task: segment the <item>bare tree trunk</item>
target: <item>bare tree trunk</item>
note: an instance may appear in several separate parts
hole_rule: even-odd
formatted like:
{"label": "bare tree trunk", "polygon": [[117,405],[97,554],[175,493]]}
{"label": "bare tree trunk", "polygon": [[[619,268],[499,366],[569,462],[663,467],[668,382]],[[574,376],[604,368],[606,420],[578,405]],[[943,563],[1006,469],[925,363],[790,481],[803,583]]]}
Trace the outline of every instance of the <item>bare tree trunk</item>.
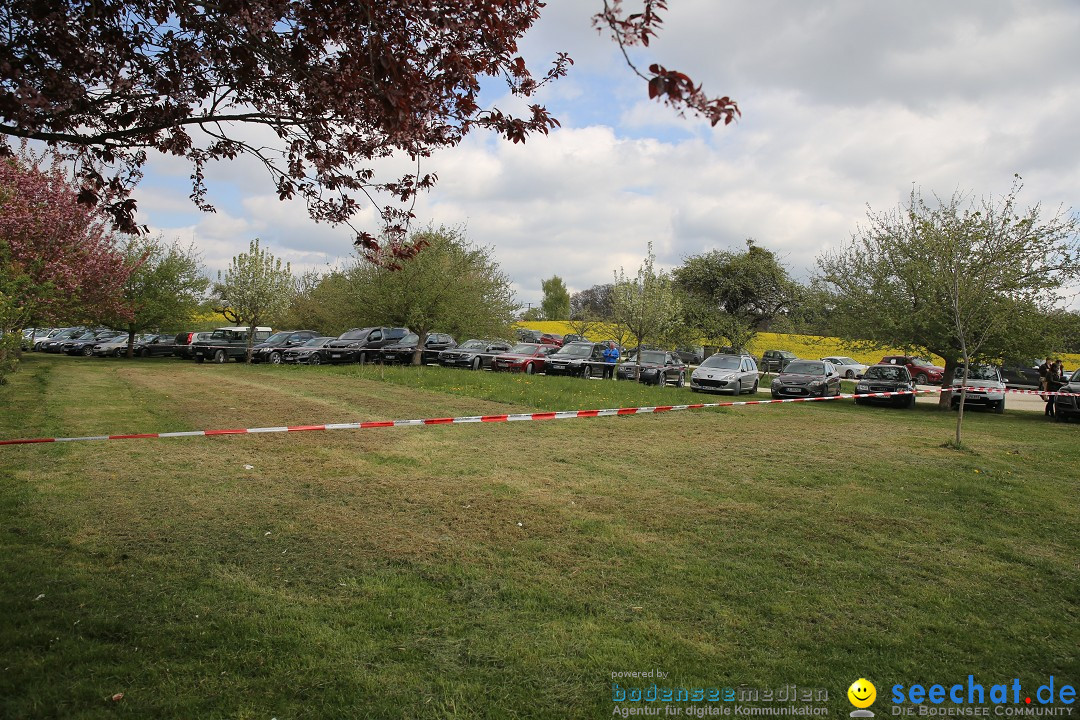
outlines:
{"label": "bare tree trunk", "polygon": [[956,428],[955,441],[958,447],[962,445],[962,427],[966,396],[966,385],[968,378],[970,363],[970,359],[967,355],[965,350],[964,364],[963,369]]}

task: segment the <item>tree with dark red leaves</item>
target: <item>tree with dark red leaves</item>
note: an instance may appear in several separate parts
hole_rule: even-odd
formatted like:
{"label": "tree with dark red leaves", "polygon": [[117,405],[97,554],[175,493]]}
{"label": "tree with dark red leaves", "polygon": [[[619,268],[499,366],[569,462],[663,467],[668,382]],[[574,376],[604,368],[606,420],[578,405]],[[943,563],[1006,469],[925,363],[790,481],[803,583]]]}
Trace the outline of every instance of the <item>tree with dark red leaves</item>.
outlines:
{"label": "tree with dark red leaves", "polygon": [[[370,258],[392,263],[415,252],[404,240],[416,193],[435,184],[435,175],[421,172],[420,161],[438,149],[457,145],[472,128],[487,128],[516,143],[559,125],[543,106],[533,103],[522,117],[479,107],[480,77],[502,77],[514,95],[529,98],[542,85],[565,74],[572,60],[560,52],[545,73],[535,77],[518,52],[518,41],[538,18],[545,4],[536,0],[367,0],[346,3],[309,0],[223,0],[195,2],[168,0],[42,0],[0,4],[0,151],[10,151],[9,138],[39,139],[57,148],[75,165],[83,203],[101,205],[121,231],[137,231],[135,202],[130,196],[150,150],[182,157],[192,164],[192,200],[201,210],[212,210],[204,180],[207,164],[246,155],[257,159],[269,175],[280,198],[303,197],[314,220],[350,225],[365,199],[380,209],[385,248],[370,234],[358,229],[356,242]],[[654,65],[646,77],[650,96],[727,123],[739,112],[729,99],[708,100],[686,75]],[[665,0],[644,0],[642,13],[625,14],[620,0],[607,0],[594,21],[623,47],[647,43],[658,27]],[[377,177],[373,165],[391,156],[411,159],[416,169],[394,178]]]}

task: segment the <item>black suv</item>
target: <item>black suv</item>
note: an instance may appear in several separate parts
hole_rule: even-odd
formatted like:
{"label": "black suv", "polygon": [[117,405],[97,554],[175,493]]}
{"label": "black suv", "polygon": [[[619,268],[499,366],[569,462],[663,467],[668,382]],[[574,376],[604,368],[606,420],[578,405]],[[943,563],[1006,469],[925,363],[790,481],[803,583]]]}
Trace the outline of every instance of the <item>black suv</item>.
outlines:
{"label": "black suv", "polygon": [[251,361],[253,363],[268,362],[274,364],[280,364],[283,358],[283,354],[286,349],[301,345],[314,338],[321,336],[319,332],[312,330],[300,330],[296,331],[280,331],[271,336],[266,340],[254,346]]}
{"label": "black suv", "polygon": [[607,364],[603,357],[604,344],[600,343],[584,342],[574,342],[563,346],[556,352],[548,356],[545,362],[545,375],[569,375],[587,378],[593,375],[601,376]]}
{"label": "black suv", "polygon": [[[217,363],[224,363],[232,359],[239,361],[246,359],[249,328],[244,327],[225,327],[214,330],[206,340],[197,340],[190,345],[190,355],[198,364],[208,360],[212,360]],[[270,335],[270,328],[260,327],[255,330],[254,343],[259,343],[266,340]]]}
{"label": "black suv", "polygon": [[[418,334],[410,333],[400,340],[382,347],[382,359],[384,363],[408,365],[412,364],[413,356],[419,342]],[[453,337],[444,333],[429,333],[426,337],[421,352],[421,364],[437,363],[441,351],[455,347],[457,344]]]}
{"label": "black suv", "polygon": [[400,341],[411,331],[404,327],[369,327],[351,329],[326,345],[321,352],[323,359],[332,364],[355,362],[364,363],[380,359],[380,351],[384,346]]}

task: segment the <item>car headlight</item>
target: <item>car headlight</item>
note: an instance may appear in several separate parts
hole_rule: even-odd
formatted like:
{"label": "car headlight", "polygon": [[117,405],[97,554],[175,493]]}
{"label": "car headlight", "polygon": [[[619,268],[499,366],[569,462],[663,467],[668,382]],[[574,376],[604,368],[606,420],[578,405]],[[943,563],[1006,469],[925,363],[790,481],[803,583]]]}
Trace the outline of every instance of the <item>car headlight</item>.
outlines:
{"label": "car headlight", "polygon": [[814,380],[809,383],[810,388],[816,388],[822,386],[824,383],[824,381],[818,380]]}
{"label": "car headlight", "polygon": [[775,378],[772,382],[772,386],[776,387],[781,385],[782,384],[779,378]]}

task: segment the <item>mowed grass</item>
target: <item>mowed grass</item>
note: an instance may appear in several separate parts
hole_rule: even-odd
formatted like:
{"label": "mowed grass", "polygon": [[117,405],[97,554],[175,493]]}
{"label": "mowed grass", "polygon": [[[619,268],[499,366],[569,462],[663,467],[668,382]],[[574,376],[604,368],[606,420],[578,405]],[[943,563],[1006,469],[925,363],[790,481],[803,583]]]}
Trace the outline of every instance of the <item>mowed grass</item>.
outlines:
{"label": "mowed grass", "polygon": [[[859,676],[877,684],[881,707],[893,683],[1019,680],[1032,691],[1051,676],[1074,684],[1080,673],[1080,513],[1077,508],[1078,425],[1052,424],[1036,413],[967,414],[968,451],[946,450],[955,416],[922,406],[912,410],[865,408],[841,401],[558,421],[0,447],[0,717],[483,718],[611,716],[611,673],[659,668],[673,686],[827,687],[831,714],[851,711],[843,692]],[[673,388],[424,368],[217,366],[165,361],[99,361],[34,355],[0,392],[0,437],[70,436],[670,404],[716,400]]]}

